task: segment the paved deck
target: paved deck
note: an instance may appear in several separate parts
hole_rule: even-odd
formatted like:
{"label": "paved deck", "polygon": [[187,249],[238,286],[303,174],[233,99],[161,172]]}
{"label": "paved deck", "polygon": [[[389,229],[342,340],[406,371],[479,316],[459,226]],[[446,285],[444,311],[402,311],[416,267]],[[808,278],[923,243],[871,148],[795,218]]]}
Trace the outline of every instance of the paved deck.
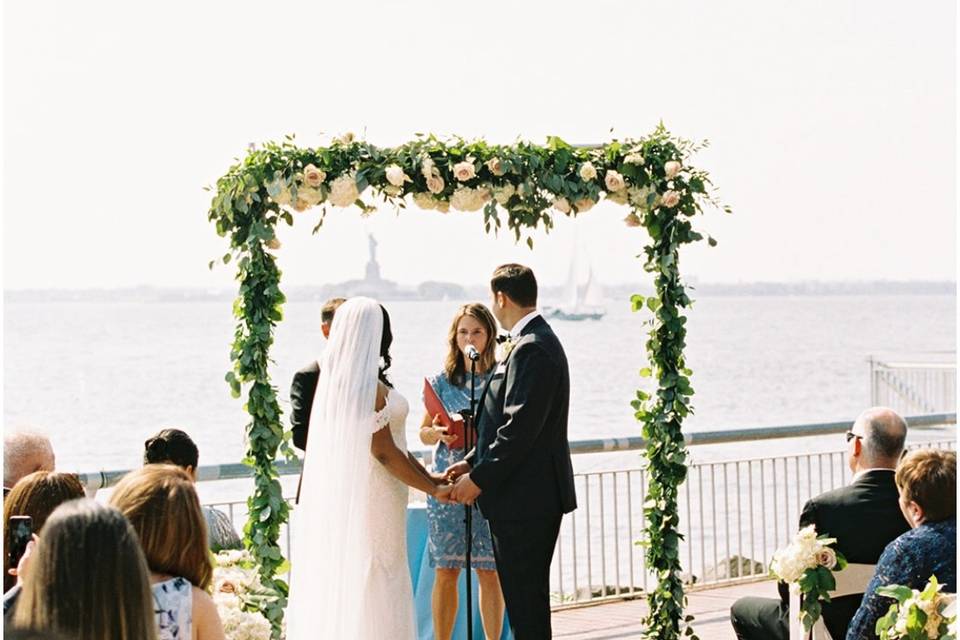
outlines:
{"label": "paved deck", "polygon": [[[647,611],[645,599],[636,599],[554,612],[552,616],[553,638],[565,640],[621,640],[640,637],[642,632],[641,622]],[[777,597],[776,588],[772,580],[692,592],[688,596],[688,613],[695,616],[694,630],[701,640],[737,640],[728,618],[730,607],[736,599],[744,596]]]}

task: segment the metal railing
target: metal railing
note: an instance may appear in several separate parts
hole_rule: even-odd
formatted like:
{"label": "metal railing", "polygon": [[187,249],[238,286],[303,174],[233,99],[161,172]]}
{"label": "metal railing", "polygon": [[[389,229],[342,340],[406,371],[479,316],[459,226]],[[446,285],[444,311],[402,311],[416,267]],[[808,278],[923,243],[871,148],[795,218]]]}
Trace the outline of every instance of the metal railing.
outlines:
{"label": "metal railing", "polygon": [[[771,456],[691,464],[679,494],[682,541],[679,549],[689,589],[766,579],[768,562],[774,550],[785,545],[796,530],[801,507],[810,497],[848,483],[850,476],[843,451]],[[564,517],[551,571],[551,595],[555,609],[607,600],[641,597],[657,580],[647,568],[639,541],[644,527],[643,507],[648,481],[647,473],[640,466],[574,474],[579,508]],[[852,425],[851,421],[705,432],[687,435],[690,446],[842,433]],[[639,450],[645,445],[642,437],[573,441],[570,450],[575,454]],[[200,467],[198,481],[248,478],[251,470],[241,464]],[[79,475],[90,493],[115,483],[125,472],[113,471]],[[956,413],[906,418],[912,430],[956,424]],[[226,512],[239,531],[247,517],[246,502],[228,501],[209,504]],[[928,446],[955,448],[955,440],[912,441],[909,447]],[[290,558],[290,531],[285,525],[280,532],[286,557]],[[280,475],[296,474],[300,466],[294,462],[280,465]],[[429,451],[416,453],[429,463]]]}
{"label": "metal railing", "polygon": [[888,362],[869,357],[872,406],[887,406],[902,414],[917,413],[927,414],[956,411],[957,403],[957,392],[956,363]]}

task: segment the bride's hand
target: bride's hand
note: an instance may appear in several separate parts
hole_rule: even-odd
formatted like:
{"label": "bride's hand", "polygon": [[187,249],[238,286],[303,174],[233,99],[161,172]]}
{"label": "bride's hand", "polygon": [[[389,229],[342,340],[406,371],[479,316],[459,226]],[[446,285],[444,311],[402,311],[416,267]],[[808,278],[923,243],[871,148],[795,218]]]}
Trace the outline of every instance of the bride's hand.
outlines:
{"label": "bride's hand", "polygon": [[452,501],[450,497],[453,488],[452,485],[444,484],[437,486],[433,494],[434,497],[442,504],[450,504]]}

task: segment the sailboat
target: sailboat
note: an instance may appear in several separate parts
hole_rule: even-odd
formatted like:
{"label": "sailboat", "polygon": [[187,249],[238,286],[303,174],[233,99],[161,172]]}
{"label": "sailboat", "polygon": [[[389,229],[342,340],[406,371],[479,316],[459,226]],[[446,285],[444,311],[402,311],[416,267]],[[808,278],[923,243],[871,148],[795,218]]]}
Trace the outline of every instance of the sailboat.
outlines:
{"label": "sailboat", "polygon": [[573,321],[592,320],[598,320],[604,317],[606,311],[602,304],[603,296],[602,287],[594,277],[592,266],[588,265],[586,281],[580,285],[579,252],[579,245],[576,245],[571,262],[564,294],[566,304],[555,307],[545,307],[544,316],[548,318]]}

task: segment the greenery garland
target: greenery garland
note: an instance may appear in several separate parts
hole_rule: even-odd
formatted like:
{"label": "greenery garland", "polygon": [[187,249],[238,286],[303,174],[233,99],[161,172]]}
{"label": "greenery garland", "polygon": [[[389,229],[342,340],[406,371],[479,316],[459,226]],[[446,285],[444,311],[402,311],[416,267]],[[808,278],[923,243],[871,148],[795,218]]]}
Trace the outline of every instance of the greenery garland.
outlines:
{"label": "greenery garland", "polygon": [[396,148],[377,148],[348,134],[319,149],[300,149],[291,137],[253,149],[218,180],[208,216],[220,235],[230,237],[230,251],[222,257],[224,265],[235,259],[240,289],[233,310],[238,322],[231,352],[232,368],[225,376],[235,398],[247,387],[247,453],[244,462],[254,468],[255,491],[248,501],[249,519],[244,529],[245,544],[259,563],[262,580],[280,595],[262,608],[278,637],[288,586],[274,577],[287,568],[278,544],[280,527],[289,517],[274,463],[278,453],[293,457],[268,369],[274,327],[282,318],[283,296],[274,252],[281,247],[274,230],[281,221],[291,226],[311,208],[321,208],[313,233],[320,229],[329,206],[358,206],[364,216],[377,210],[361,197],[366,191],[401,210],[409,199],[422,210],[482,212],[485,231],[501,230],[501,211],[507,212],[506,224],[518,242],[526,229],[552,228],[554,211],[572,217],[591,209],[601,198],[630,208],[625,225],[647,229],[651,241],[645,248],[645,270],[655,274],[656,297],[632,296],[634,311],[646,306],[654,314],[646,347],[651,365],[640,374],[657,378],[658,390],[653,398],[640,389],[632,404],[643,427],[650,486],[644,509],[647,564],[658,574],[658,588],[649,595],[650,612],[646,624],[648,637],[664,639],[679,637],[684,599],[680,574],[677,491],[686,474],[686,453],[680,425],[689,412],[692,390],[683,356],[686,319],[681,311],[691,304],[679,275],[678,247],[704,237],[692,229],[691,219],[705,204],[716,205],[707,173],[686,164],[689,156],[703,147],[671,136],[661,124],[650,136],[591,147],[575,147],[554,136],[543,146],[522,142],[510,145],[423,136]]}

